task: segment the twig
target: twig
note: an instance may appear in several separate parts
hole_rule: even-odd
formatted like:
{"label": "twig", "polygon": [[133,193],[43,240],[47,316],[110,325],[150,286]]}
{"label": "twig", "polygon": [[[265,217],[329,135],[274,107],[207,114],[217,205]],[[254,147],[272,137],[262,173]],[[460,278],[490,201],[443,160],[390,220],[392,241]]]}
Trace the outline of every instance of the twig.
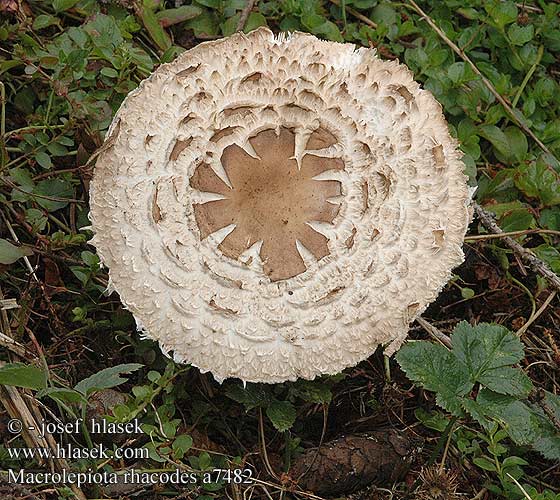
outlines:
{"label": "twig", "polygon": [[251,11],[252,11],[255,1],[256,0],[246,0],[246,4],[241,13],[238,23],[237,27],[237,31],[243,31],[247,22],[249,16]]}
{"label": "twig", "polygon": [[[366,16],[347,6],[345,7],[346,11],[359,20],[366,24],[375,29],[377,28],[377,24],[370,19]],[[340,7],[341,6],[340,1],[341,0],[330,0],[331,2],[332,3]]]}
{"label": "twig", "polygon": [[[484,84],[504,108],[513,121],[528,135],[533,139],[544,152],[555,158],[548,148],[542,142],[525,123],[519,120],[513,109],[507,101],[497,91],[493,85],[481,72],[468,56],[452,41],[446,35],[435,23],[428,14],[423,11],[414,0],[407,0],[417,12],[454,52],[470,66],[473,70],[481,79]],[[557,172],[550,166],[550,170],[557,176]]]}
{"label": "twig", "polygon": [[560,292],[560,277],[553,272],[545,262],[540,259],[531,251],[525,248],[512,238],[503,234],[503,232],[496,223],[492,214],[481,207],[478,203],[474,202],[473,207],[481,223],[492,233],[502,235],[504,243],[512,249],[519,257],[530,265],[533,270],[549,281],[550,284]]}
{"label": "twig", "polygon": [[259,435],[261,442],[261,446],[263,457],[263,461],[268,472],[274,479],[279,480],[279,478],[272,467],[269,461],[268,456],[266,445],[266,441],[264,433],[264,426],[262,412],[261,408],[259,408]]}
{"label": "twig", "polygon": [[445,334],[438,329],[423,318],[419,316],[416,320],[428,333],[438,340],[443,344],[450,349],[452,348],[451,338]]}
{"label": "twig", "polygon": [[516,231],[504,232],[500,234],[487,234],[467,236],[463,239],[466,241],[478,241],[490,239],[497,239],[502,238],[505,236],[518,236],[536,234],[552,234],[560,237],[560,231],[543,229],[529,229],[527,230],[522,230]]}
{"label": "twig", "polygon": [[557,294],[554,290],[547,298],[540,308],[533,314],[532,314],[528,320],[515,334],[520,337],[526,332],[530,325],[534,323],[538,318],[546,309],[550,303]]}

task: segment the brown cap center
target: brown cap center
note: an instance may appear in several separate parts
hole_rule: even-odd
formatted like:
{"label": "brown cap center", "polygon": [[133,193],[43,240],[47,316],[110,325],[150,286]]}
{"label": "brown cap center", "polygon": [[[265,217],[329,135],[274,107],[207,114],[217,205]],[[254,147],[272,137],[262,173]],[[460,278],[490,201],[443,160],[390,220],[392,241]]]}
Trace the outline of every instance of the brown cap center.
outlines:
{"label": "brown cap center", "polygon": [[[194,205],[195,215],[202,239],[230,224],[235,224],[235,229],[227,235],[219,247],[224,255],[236,260],[246,250],[256,243],[262,241],[260,252],[265,274],[273,281],[290,278],[305,271],[306,267],[295,242],[299,242],[318,260],[329,254],[327,238],[310,227],[307,223],[313,221],[332,223],[339,210],[339,205],[327,200],[341,194],[341,183],[333,180],[320,181],[312,178],[325,171],[345,168],[340,159],[326,158],[307,154],[302,158],[301,169],[293,158],[295,149],[295,136],[293,131],[282,127],[278,136],[274,130],[261,131],[249,141],[260,159],[253,158],[242,148],[234,144],[224,150],[221,161],[232,188],[226,185],[207,164],[199,165],[190,180],[191,186],[200,191],[222,194],[226,199]],[[312,134],[308,144],[315,140]]]}

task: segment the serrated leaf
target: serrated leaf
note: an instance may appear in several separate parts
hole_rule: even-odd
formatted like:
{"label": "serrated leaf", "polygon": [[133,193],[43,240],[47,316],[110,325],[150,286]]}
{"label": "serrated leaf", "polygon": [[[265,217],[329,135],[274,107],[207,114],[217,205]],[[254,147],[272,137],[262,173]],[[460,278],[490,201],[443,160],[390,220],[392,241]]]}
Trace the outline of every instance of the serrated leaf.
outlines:
{"label": "serrated leaf", "polygon": [[33,251],[29,248],[16,246],[4,239],[0,239],[0,264],[8,265],[13,263],[25,256],[33,255]]}
{"label": "serrated leaf", "polygon": [[473,382],[479,381],[486,371],[514,364],[520,361],[524,357],[523,345],[519,339],[505,327],[498,325],[482,323],[474,327],[465,321],[461,321],[455,328],[452,337],[453,353],[466,367]]}
{"label": "serrated leaf", "polygon": [[37,366],[20,363],[8,363],[1,367],[0,368],[0,385],[12,386],[32,389],[37,390],[46,388],[47,384],[47,375],[45,371]]}
{"label": "serrated leaf", "polygon": [[469,378],[469,372],[464,364],[459,361],[454,355],[443,346],[424,341],[411,342],[402,347],[396,356],[397,361],[410,380],[420,384],[426,389],[436,392],[438,404],[455,415],[462,415],[461,397],[470,392],[474,385]]}
{"label": "serrated leaf", "polygon": [[332,399],[332,392],[328,386],[318,381],[298,380],[294,386],[293,392],[305,401],[313,403],[329,403]]}
{"label": "serrated leaf", "polygon": [[272,397],[268,389],[263,384],[258,384],[248,383],[245,388],[239,384],[232,384],[227,387],[225,393],[228,397],[244,405],[247,411],[257,407],[262,407],[266,405],[271,401]]}
{"label": "serrated leaf", "polygon": [[266,408],[266,414],[274,426],[278,431],[283,432],[291,428],[295,421],[297,414],[296,410],[290,401],[274,401]]}
{"label": "serrated leaf", "polygon": [[119,376],[123,374],[129,374],[139,369],[144,365],[136,363],[131,363],[129,364],[122,364],[107,368],[102,370],[79,382],[79,383],[73,388],[81,393],[86,395],[94,391],[111,388],[115,387],[127,381],[127,379]]}
{"label": "serrated leaf", "polygon": [[487,370],[478,377],[477,381],[493,391],[502,394],[513,395],[519,397],[526,397],[534,387],[529,377],[519,368],[507,367],[501,367],[495,369]]}
{"label": "serrated leaf", "polygon": [[486,389],[482,389],[478,394],[476,401],[480,406],[485,415],[496,419],[501,422],[510,437],[519,445],[528,445],[535,441],[541,434],[542,418],[523,402],[512,396],[502,395]]}

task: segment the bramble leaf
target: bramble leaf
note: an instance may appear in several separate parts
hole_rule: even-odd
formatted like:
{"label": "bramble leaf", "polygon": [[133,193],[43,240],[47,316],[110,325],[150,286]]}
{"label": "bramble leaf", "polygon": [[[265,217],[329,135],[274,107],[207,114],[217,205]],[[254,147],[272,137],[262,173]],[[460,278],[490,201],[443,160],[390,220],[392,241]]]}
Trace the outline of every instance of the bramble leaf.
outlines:
{"label": "bramble leaf", "polygon": [[112,388],[117,386],[127,381],[128,380],[120,376],[122,374],[127,374],[137,370],[143,366],[142,364],[134,363],[122,364],[104,369],[79,382],[74,388],[76,390],[86,395],[97,390]]}
{"label": "bramble leaf", "polygon": [[[528,393],[528,382],[522,376],[518,376],[515,383],[509,383],[503,379],[504,371],[496,370],[519,362],[524,354],[522,342],[506,328],[502,326],[482,323],[474,327],[464,321],[457,325],[452,336],[453,353],[466,367],[473,383],[478,382],[483,383],[490,382],[496,391],[508,394],[517,387],[523,394]],[[496,375],[500,380],[493,380],[492,374]]]}
{"label": "bramble leaf", "polygon": [[455,415],[462,415],[461,397],[470,392],[474,385],[469,377],[469,373],[465,365],[459,361],[454,355],[443,346],[421,341],[408,343],[397,353],[396,358],[406,375],[413,381],[419,383],[426,389],[437,393],[437,403],[442,407]]}
{"label": "bramble leaf", "polygon": [[297,415],[296,410],[290,401],[274,401],[266,408],[266,414],[274,426],[278,431],[283,432],[291,428],[295,421]]}

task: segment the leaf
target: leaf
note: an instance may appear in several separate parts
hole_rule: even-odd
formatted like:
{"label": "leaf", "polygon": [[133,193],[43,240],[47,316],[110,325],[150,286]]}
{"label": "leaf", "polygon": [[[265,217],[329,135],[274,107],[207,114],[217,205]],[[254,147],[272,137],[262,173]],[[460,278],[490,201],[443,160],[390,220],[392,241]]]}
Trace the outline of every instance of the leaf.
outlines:
{"label": "leaf", "polygon": [[527,396],[534,387],[530,379],[524,372],[517,368],[509,367],[501,367],[492,370],[488,370],[478,377],[477,381],[492,390],[501,394],[506,394],[521,397]]}
{"label": "leaf", "polygon": [[486,458],[482,457],[476,457],[478,458],[473,458],[473,463],[479,467],[485,470],[490,471],[496,471],[496,465]]}
{"label": "leaf", "polygon": [[274,401],[266,408],[266,414],[274,426],[278,431],[283,432],[291,428],[295,421],[297,415],[296,410],[290,401]]}
{"label": "leaf", "polygon": [[[547,416],[548,424],[543,425],[543,430],[540,437],[533,443],[533,447],[542,454],[546,458],[553,460],[560,460],[560,433]],[[545,395],[543,403],[554,415],[558,422],[560,419],[560,397],[545,390]]]}
{"label": "leaf", "polygon": [[128,380],[119,376],[122,374],[127,374],[139,369],[144,365],[135,363],[131,363],[129,364],[122,364],[107,368],[102,370],[79,382],[79,383],[73,388],[85,395],[87,395],[94,391],[115,387],[127,381]]}
{"label": "leaf", "polygon": [[318,381],[298,380],[294,386],[294,393],[307,402],[316,403],[330,403],[332,399],[332,392],[328,386]]}
{"label": "leaf", "polygon": [[194,18],[198,16],[202,13],[202,9],[192,5],[184,5],[177,8],[164,10],[157,13],[156,17],[161,26],[165,28]]}
{"label": "leaf", "polygon": [[73,189],[71,185],[68,181],[61,179],[47,179],[39,182],[33,190],[33,193],[42,196],[46,196],[54,198],[60,198],[61,201],[44,198],[40,197],[36,197],[35,200],[41,207],[50,212],[64,208],[68,205],[68,201],[62,201],[64,199],[72,198],[73,194]]}
{"label": "leaf", "polygon": [[521,26],[515,23],[508,28],[507,33],[509,39],[512,44],[517,46],[521,46],[533,39],[534,33],[534,25],[530,24],[526,26]]}
{"label": "leaf", "polygon": [[523,164],[517,168],[514,177],[515,186],[522,191],[527,197],[539,199],[546,206],[560,205],[560,183],[557,176],[547,164],[544,158],[540,157],[538,161],[527,164]]}
{"label": "leaf", "polygon": [[524,160],[527,154],[528,148],[528,144],[527,139],[524,133],[518,128],[514,126],[510,126],[505,129],[504,133],[506,137],[508,144],[508,148],[509,152],[506,158],[512,158],[518,162],[520,162]]}
{"label": "leaf", "polygon": [[119,74],[114,68],[109,67],[105,67],[100,70],[100,74],[101,74],[110,78],[117,78]]}
{"label": "leaf", "polygon": [[77,4],[79,0],[53,0],[53,4],[52,2],[53,7],[56,12],[60,12],[65,11],[73,7]]}
{"label": "leaf", "polygon": [[58,19],[54,16],[43,14],[36,16],[32,26],[34,30],[39,30],[45,28],[49,26],[58,24],[59,23]]}
{"label": "leaf", "polygon": [[420,407],[414,410],[415,417],[421,422],[428,428],[435,430],[439,432],[443,432],[449,423],[449,418],[446,418],[442,413],[438,411],[430,413]]}
{"label": "leaf", "polygon": [[72,389],[64,388],[47,388],[43,389],[36,394],[37,398],[41,398],[45,396],[48,396],[54,400],[63,402],[68,403],[87,403],[87,401],[81,393]]}
{"label": "leaf", "polygon": [[8,265],[14,263],[22,257],[32,255],[33,251],[29,248],[16,246],[4,239],[0,239],[0,264]]}
{"label": "leaf", "polygon": [[272,398],[270,393],[264,385],[260,384],[256,384],[248,383],[245,388],[240,384],[232,384],[228,386],[225,392],[226,396],[244,405],[247,411],[257,407],[261,407],[266,405],[270,402]]}
{"label": "leaf", "polygon": [[490,2],[484,5],[486,10],[490,15],[496,26],[503,29],[506,25],[514,22],[517,20],[518,10],[515,4],[511,1],[499,1],[492,4]]}
{"label": "leaf", "polygon": [[171,39],[159,22],[153,10],[149,8],[147,0],[144,0],[143,6],[140,9],[140,17],[151,38],[162,51],[169,49],[172,45]]}
{"label": "leaf", "polygon": [[248,17],[243,32],[247,33],[261,26],[267,26],[267,21],[265,17],[261,13],[257,12],[251,12]]}
{"label": "leaf", "polygon": [[182,434],[177,436],[173,442],[172,447],[175,453],[176,458],[181,459],[187,451],[191,448],[193,444],[193,440],[191,436],[186,434]]}
{"label": "leaf", "polygon": [[463,320],[455,328],[452,337],[453,353],[466,367],[473,382],[481,382],[481,378],[486,380],[485,375],[487,371],[514,364],[520,361],[524,357],[523,345],[519,339],[505,327],[486,323],[481,323],[475,327]]}
{"label": "leaf", "polygon": [[555,273],[560,273],[560,253],[557,248],[551,246],[546,244],[543,244],[531,249],[540,259],[545,261]]}
{"label": "leaf", "polygon": [[12,386],[32,389],[37,390],[46,388],[47,384],[47,374],[44,370],[33,365],[28,365],[21,363],[8,363],[1,367],[0,368],[0,385]]}
{"label": "leaf", "polygon": [[496,150],[500,153],[506,156],[509,154],[509,141],[507,137],[503,131],[494,125],[483,125],[479,127],[479,135],[490,141]]}
{"label": "leaf", "polygon": [[468,394],[474,385],[469,378],[469,373],[465,365],[457,360],[455,356],[443,346],[424,341],[410,342],[403,346],[397,354],[396,359],[403,370],[411,380],[420,384],[426,389],[436,392],[438,404],[455,415],[462,416],[461,396]]}
{"label": "leaf", "polygon": [[42,167],[46,169],[49,169],[53,167],[53,165],[49,155],[44,151],[40,151],[36,153],[34,157],[37,162]]}
{"label": "leaf", "polygon": [[524,403],[514,397],[505,395],[498,394],[487,389],[482,389],[478,394],[476,401],[487,416],[494,418],[500,421],[511,438],[519,445],[529,445],[541,435],[542,418]]}

